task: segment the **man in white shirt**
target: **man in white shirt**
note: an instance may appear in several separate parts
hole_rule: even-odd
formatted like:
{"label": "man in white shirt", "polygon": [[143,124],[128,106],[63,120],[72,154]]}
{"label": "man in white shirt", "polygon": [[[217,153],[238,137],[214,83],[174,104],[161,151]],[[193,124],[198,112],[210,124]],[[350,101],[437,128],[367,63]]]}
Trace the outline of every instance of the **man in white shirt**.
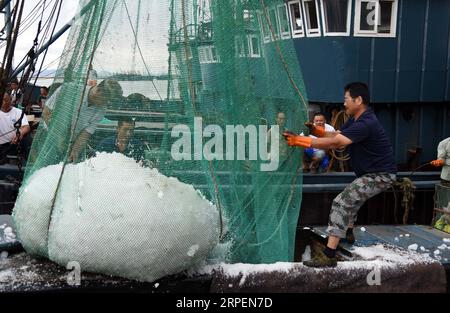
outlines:
{"label": "man in white shirt", "polygon": [[[312,173],[316,173],[318,170],[320,165],[326,157],[326,150],[312,148],[305,149],[304,168]],[[335,131],[334,127],[326,123],[326,118],[324,114],[320,112],[314,114],[313,121],[313,126],[319,126],[325,128],[325,132],[333,132]],[[309,135],[313,138],[317,138],[315,135]]]}
{"label": "man in white shirt", "polygon": [[[22,140],[30,131],[30,127],[26,115],[22,115],[22,111],[12,106],[11,96],[6,93],[4,95],[0,113],[0,163],[5,163],[7,154],[14,149],[17,149],[17,145],[20,141],[22,144]],[[15,125],[21,119],[19,131],[18,135]]]}
{"label": "man in white shirt", "polygon": [[437,149],[437,159],[431,162],[432,165],[436,167],[441,167],[442,165],[441,178],[441,183],[443,186],[450,187],[450,137],[449,137],[440,142]]}

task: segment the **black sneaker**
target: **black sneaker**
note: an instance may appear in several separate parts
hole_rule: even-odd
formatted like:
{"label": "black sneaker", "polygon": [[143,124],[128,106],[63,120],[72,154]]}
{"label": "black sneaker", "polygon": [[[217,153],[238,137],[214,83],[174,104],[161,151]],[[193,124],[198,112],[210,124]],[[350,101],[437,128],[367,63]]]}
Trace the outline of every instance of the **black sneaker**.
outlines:
{"label": "black sneaker", "polygon": [[304,265],[310,267],[319,268],[332,267],[336,267],[337,265],[337,261],[336,257],[330,258],[325,255],[322,251],[319,251],[311,260],[302,262]]}

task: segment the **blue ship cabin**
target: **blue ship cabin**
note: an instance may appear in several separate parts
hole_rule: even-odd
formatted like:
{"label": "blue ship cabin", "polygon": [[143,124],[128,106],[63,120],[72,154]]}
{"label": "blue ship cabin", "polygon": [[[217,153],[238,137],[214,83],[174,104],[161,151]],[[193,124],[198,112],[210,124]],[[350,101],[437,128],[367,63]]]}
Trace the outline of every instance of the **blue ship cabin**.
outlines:
{"label": "blue ship cabin", "polygon": [[450,0],[292,0],[280,5],[272,5],[267,1],[268,13],[272,29],[268,27],[266,12],[257,12],[260,27],[263,51],[265,46],[292,37],[302,70],[311,110],[321,109],[331,117],[331,110],[343,104],[343,87],[350,81],[363,81],[369,85],[371,92],[371,102],[378,117],[390,135],[398,163],[406,163],[408,156],[408,150],[419,148],[421,152],[421,162],[428,162],[436,157],[436,147],[439,142],[450,135]]}

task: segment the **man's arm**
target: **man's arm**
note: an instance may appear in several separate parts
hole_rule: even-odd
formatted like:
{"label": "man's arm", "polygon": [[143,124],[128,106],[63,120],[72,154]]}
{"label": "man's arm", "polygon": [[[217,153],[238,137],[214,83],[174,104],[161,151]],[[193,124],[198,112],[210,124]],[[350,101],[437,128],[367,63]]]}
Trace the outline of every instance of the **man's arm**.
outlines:
{"label": "man's arm", "polygon": [[331,149],[344,148],[353,143],[349,138],[339,133],[335,132],[326,132],[329,133],[334,133],[334,135],[329,137],[319,138],[312,138],[312,140],[311,147],[319,149]]}
{"label": "man's arm", "polygon": [[301,146],[305,148],[310,148],[310,147],[324,150],[329,149],[344,148],[354,142],[342,134],[338,134],[332,137],[316,138],[295,135],[291,133],[284,133],[284,135],[288,141],[288,145],[293,146]]}
{"label": "man's arm", "polygon": [[20,135],[15,137],[11,142],[13,144],[18,144],[16,143],[29,133],[31,129],[29,125],[25,125],[21,127],[19,131],[20,133]]}
{"label": "man's arm", "polygon": [[335,137],[337,135],[342,133],[339,131],[326,131],[324,135],[325,138]]}

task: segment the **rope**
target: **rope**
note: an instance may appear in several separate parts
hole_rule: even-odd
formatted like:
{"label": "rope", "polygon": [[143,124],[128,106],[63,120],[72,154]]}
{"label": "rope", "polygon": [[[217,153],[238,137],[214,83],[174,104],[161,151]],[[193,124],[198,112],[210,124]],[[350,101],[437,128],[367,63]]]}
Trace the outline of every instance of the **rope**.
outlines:
{"label": "rope", "polygon": [[299,175],[302,168],[300,163],[297,167],[296,173],[291,183],[291,190],[289,195],[287,204],[286,209],[284,212],[283,217],[281,217],[277,226],[274,231],[268,238],[263,241],[256,244],[249,244],[249,246],[259,246],[264,244],[272,239],[281,227],[282,222],[292,201],[295,189],[295,185],[297,178]]}
{"label": "rope", "polygon": [[426,163],[414,169],[413,170],[408,176],[409,177],[413,176],[417,170],[419,170],[421,168],[430,164],[430,162]]}
{"label": "rope", "polygon": [[19,177],[21,178],[23,177],[22,164],[23,159],[21,149],[21,136],[20,129],[22,125],[22,121],[26,111],[22,110],[21,116],[18,121],[14,123],[14,125],[16,132],[16,137],[18,138],[17,143],[17,152],[18,162],[17,164],[19,172]]}
{"label": "rope", "polygon": [[[340,129],[340,127],[344,124],[345,124],[348,119],[348,117],[345,112],[344,110],[338,112],[331,122],[331,125],[336,129]],[[344,154],[345,150],[346,149],[330,149],[330,153],[333,159],[334,159],[341,162],[345,162],[351,159],[349,154]]]}
{"label": "rope", "polygon": [[[67,163],[66,162],[68,157],[67,153],[71,153],[73,148],[76,124],[78,123],[79,118],[83,101],[85,96],[86,88],[83,88],[83,90],[78,107],[76,111],[76,118],[71,125],[69,142],[70,142],[68,151],[66,152],[65,160],[63,163],[60,175],[59,176],[56,188],[52,199],[51,208],[49,216],[51,217],[53,213],[55,206],[57,195],[61,187],[62,178],[65,172],[66,167]],[[99,3],[95,4],[90,17],[89,33],[93,32],[93,29],[95,22],[94,22],[96,15],[100,9],[102,14],[104,10],[104,1],[103,6],[99,9]],[[92,45],[92,49],[90,53],[89,64],[90,69],[92,65],[93,56],[96,48],[96,43],[98,39],[98,31],[94,38],[94,44]],[[85,86],[87,83],[89,74],[85,76]],[[51,218],[50,219],[47,228],[48,229],[50,228]],[[47,235],[47,246],[49,237]],[[101,24],[101,21],[97,21],[97,22]]]}
{"label": "rope", "polygon": [[[50,25],[59,2],[59,6],[55,22],[53,26],[50,38],[53,37],[60,14],[62,5],[62,1],[57,1],[52,11],[51,16],[48,21],[51,21],[47,24]],[[48,52],[48,48],[44,54],[38,73],[35,77],[34,84],[33,82],[32,91],[35,87],[38,79],[42,71],[42,68]],[[32,93],[30,93],[27,102],[28,104],[31,98],[32,94]],[[44,38],[45,38],[47,34],[47,30],[43,37]],[[35,40],[37,40],[39,34],[39,30],[38,33]],[[31,80],[33,76],[30,76],[30,80]]]}
{"label": "rope", "polygon": [[403,194],[402,201],[402,206],[404,209],[404,213],[403,218],[402,220],[403,224],[407,224],[409,216],[409,213],[412,207],[412,204],[415,198],[414,191],[416,188],[411,179],[410,179],[406,177],[399,181],[394,184],[395,186],[401,190]]}
{"label": "rope", "polygon": [[330,153],[334,159],[338,160],[339,161],[346,161],[350,160],[350,158],[349,154],[345,154],[341,157],[336,154],[337,153],[343,154],[345,150],[346,149],[330,149]]}
{"label": "rope", "polygon": [[[280,47],[277,40],[274,41],[277,53],[280,58],[280,60],[288,76],[289,80],[295,91],[300,98],[304,106],[305,112],[308,112],[307,103],[299,89],[294,80],[287,64],[285,60]],[[276,38],[272,23],[271,23],[267,8],[265,5],[265,1],[264,0],[260,0],[263,8],[265,17],[270,29],[272,36],[272,38]]]}
{"label": "rope", "polygon": [[[39,10],[43,3],[41,2],[39,2],[22,21],[23,27],[19,32],[19,36],[20,35],[32,26],[34,23],[39,17]],[[0,49],[4,48],[6,44],[5,43],[1,43],[0,45]],[[7,25],[4,25],[6,26],[2,29],[5,29]]]}
{"label": "rope", "polygon": [[[186,23],[185,0],[181,0],[182,12],[182,17],[184,37],[184,44],[185,56],[188,67],[188,80],[191,99],[191,103],[194,115],[197,116],[195,101],[196,101],[192,79],[192,65],[188,57],[188,44],[187,40],[188,36]],[[213,165],[211,159],[209,162],[209,167],[215,190],[215,196],[217,205],[219,212],[220,233],[219,238],[221,241],[223,238],[223,213],[218,192],[218,187],[214,171]]]}
{"label": "rope", "polygon": [[0,134],[0,138],[5,136],[9,134],[10,134],[10,133],[15,131],[15,129],[12,130],[2,134]]}
{"label": "rope", "polygon": [[0,98],[3,99],[4,93],[6,88],[6,84],[7,80],[9,80],[13,62],[14,52],[18,35],[18,32],[20,28],[21,21],[24,5],[24,1],[18,1],[13,9],[14,13],[12,14],[13,18],[11,23],[12,27],[12,31],[8,35],[7,42],[2,64],[2,68],[1,75],[2,73],[0,88]]}
{"label": "rope", "polygon": [[415,197],[414,192],[416,188],[411,178],[417,170],[421,168],[430,164],[429,162],[415,168],[408,176],[400,180],[394,184],[391,188],[393,189],[395,201],[394,206],[394,214],[395,222],[398,223],[397,216],[397,199],[395,187],[399,188],[403,192],[402,205],[404,209],[404,214],[402,220],[403,224],[407,224],[408,219],[410,210]]}

